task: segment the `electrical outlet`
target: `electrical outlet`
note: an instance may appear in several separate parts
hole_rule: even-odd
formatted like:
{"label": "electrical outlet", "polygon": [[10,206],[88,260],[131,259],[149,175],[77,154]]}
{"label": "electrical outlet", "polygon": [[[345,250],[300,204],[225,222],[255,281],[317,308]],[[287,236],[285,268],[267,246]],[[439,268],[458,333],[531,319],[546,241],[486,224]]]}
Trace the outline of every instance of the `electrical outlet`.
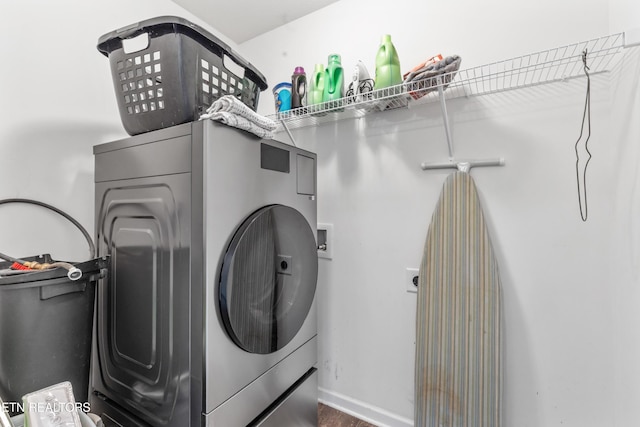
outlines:
{"label": "electrical outlet", "polygon": [[405,273],[405,280],[406,292],[417,293],[418,285],[419,268],[406,268]]}

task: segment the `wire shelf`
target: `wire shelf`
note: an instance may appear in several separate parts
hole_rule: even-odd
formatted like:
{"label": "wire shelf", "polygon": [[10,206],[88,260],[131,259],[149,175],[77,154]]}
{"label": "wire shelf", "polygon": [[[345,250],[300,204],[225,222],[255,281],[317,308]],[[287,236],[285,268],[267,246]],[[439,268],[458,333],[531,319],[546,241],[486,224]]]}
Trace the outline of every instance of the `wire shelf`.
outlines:
{"label": "wire shelf", "polygon": [[439,92],[447,99],[488,94],[572,79],[584,75],[583,52],[587,52],[586,60],[591,75],[610,71],[615,68],[625,46],[624,32],[534,53],[490,64],[443,74],[433,77],[401,84],[335,100],[294,109],[278,113],[269,117],[291,129],[317,125],[322,123],[365,116],[369,113],[406,107],[411,103],[421,103],[437,102],[440,98]]}

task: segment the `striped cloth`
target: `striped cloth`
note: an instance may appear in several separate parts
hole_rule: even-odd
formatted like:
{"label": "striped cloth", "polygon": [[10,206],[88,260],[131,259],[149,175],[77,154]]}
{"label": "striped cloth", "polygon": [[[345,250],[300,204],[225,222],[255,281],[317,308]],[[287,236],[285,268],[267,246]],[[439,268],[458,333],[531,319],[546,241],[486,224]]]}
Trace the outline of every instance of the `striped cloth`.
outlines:
{"label": "striped cloth", "polygon": [[468,173],[456,172],[447,177],[429,228],[420,269],[417,308],[416,364],[415,375],[415,427],[499,427],[501,423],[501,289],[498,267],[489,237],[473,179]]}

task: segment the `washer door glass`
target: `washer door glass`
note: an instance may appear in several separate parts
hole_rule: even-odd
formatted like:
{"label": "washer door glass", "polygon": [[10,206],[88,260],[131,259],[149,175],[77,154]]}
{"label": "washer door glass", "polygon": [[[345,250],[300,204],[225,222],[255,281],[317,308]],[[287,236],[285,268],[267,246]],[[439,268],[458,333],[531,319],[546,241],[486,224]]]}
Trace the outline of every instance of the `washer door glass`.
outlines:
{"label": "washer door glass", "polygon": [[263,354],[272,353],[286,346],[294,337],[303,325],[313,301],[317,280],[318,260],[314,233],[304,216],[295,209],[282,205],[269,205],[255,212],[241,225],[234,236],[224,257],[219,292],[219,297],[223,322],[229,335],[238,346],[249,352]]}

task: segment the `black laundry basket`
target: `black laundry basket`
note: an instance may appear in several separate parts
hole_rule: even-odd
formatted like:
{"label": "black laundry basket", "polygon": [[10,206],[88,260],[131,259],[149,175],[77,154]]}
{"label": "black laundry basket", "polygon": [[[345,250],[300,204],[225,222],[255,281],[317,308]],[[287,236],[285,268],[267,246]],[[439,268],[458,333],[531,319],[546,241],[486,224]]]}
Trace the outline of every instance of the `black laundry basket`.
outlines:
{"label": "black laundry basket", "polygon": [[[102,257],[73,265],[83,272],[79,280],[71,281],[67,275],[67,270],[59,268],[0,277],[0,395],[5,402],[21,402],[22,395],[65,381],[71,381],[76,401],[86,403],[88,396],[88,385],[95,289],[97,280],[107,273],[108,257]],[[23,260],[53,263],[49,254],[21,259]],[[13,262],[1,262],[0,269],[8,269]],[[18,405],[10,405],[9,409],[15,413]]]}
{"label": "black laundry basket", "polygon": [[[257,109],[260,91],[267,88],[266,78],[252,65],[243,59],[228,46],[210,33],[185,19],[171,16],[163,16],[139,22],[106,34],[99,38],[97,47],[99,51],[109,58],[113,82],[120,114],[125,129],[130,136],[195,120],[218,98],[227,94],[235,95],[253,110]],[[124,46],[136,44],[130,48]]]}

